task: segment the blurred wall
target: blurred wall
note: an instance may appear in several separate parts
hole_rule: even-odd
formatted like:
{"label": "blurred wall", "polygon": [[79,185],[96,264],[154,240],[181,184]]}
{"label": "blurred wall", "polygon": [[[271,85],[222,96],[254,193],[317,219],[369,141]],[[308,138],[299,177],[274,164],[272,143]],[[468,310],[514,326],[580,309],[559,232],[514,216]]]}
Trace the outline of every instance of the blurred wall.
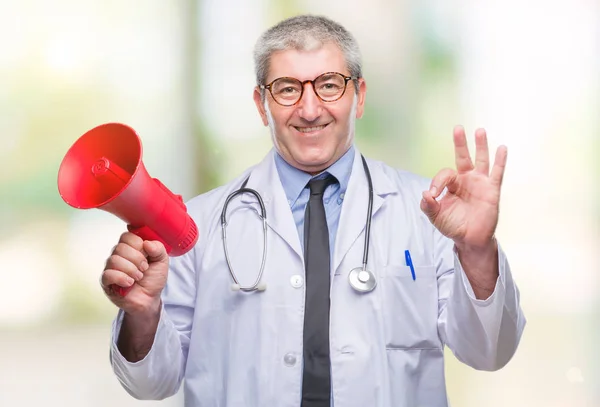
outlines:
{"label": "blurred wall", "polygon": [[[353,31],[362,49],[368,90],[366,116],[357,123],[357,145],[367,155],[427,176],[453,164],[452,127],[460,122],[471,137],[477,127],[486,127],[492,148],[504,143],[509,149],[498,236],[511,261],[528,323],[520,349],[509,366],[496,373],[477,372],[461,364],[448,351],[447,374],[449,397],[455,406],[600,406],[598,351],[600,240],[599,147],[600,113],[600,6],[596,0],[467,1],[315,0],[141,1],[53,0],[0,1],[0,259],[0,279],[5,283],[0,307],[0,406],[142,405],[127,395],[111,372],[108,360],[110,324],[116,310],[104,297],[97,283],[104,261],[125,225],[102,211],[78,211],[65,204],[57,193],[56,177],[60,161],[72,143],[86,131],[103,122],[124,122],[135,128],[143,139],[145,164],[151,174],[186,199],[226,182],[263,157],[271,145],[268,130],[261,125],[252,100],[254,81],[252,46],[262,31],[282,18],[303,12],[329,15]],[[180,406],[181,396],[145,405]]]}

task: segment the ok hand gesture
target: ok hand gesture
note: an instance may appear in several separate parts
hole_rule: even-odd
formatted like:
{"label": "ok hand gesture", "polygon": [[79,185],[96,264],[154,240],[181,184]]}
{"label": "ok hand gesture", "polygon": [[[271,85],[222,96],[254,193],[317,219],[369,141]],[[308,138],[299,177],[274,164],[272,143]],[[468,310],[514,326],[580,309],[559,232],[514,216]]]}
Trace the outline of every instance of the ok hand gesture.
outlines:
{"label": "ok hand gesture", "polygon": [[[479,128],[475,134],[476,151],[474,165],[469,154],[464,128],[457,125],[454,129],[454,138],[456,165],[456,170],[450,169],[444,169],[437,173],[433,179],[429,190],[423,192],[423,198],[420,205],[422,210],[428,217],[434,226],[444,235],[453,240],[458,248],[483,249],[488,248],[493,242],[494,235],[498,220],[500,195],[501,186],[507,158],[507,150],[505,146],[500,146],[496,151],[494,164],[490,172],[490,163],[487,139],[485,130]],[[446,187],[448,191],[441,199],[437,199]]]}

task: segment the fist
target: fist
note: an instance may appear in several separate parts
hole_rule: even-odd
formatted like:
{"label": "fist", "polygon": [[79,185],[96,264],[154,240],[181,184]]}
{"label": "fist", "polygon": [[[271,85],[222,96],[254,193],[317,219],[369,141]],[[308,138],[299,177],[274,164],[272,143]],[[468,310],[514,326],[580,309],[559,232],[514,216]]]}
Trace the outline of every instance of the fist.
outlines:
{"label": "fist", "polygon": [[[112,303],[127,313],[133,314],[138,313],[145,313],[157,309],[160,305],[160,296],[167,280],[169,258],[164,246],[160,241],[146,241],[131,232],[124,232],[108,258],[100,280],[101,285],[105,293]],[[121,296],[117,291],[118,286],[129,290],[125,296]]]}

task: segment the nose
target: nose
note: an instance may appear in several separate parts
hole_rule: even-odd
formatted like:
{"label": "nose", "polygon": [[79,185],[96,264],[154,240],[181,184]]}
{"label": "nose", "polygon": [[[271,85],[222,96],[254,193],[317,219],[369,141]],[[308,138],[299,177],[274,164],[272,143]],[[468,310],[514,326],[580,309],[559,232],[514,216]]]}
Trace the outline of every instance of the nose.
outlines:
{"label": "nose", "polygon": [[298,115],[303,119],[309,122],[313,122],[319,118],[322,112],[322,102],[317,96],[311,83],[304,83],[304,89],[303,94],[301,99],[298,103],[297,108]]}

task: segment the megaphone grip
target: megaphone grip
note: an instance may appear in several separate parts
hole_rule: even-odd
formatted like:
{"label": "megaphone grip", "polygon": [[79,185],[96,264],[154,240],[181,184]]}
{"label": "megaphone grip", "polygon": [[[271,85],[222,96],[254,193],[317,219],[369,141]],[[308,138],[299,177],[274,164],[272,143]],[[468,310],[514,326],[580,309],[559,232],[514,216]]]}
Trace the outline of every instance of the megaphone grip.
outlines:
{"label": "megaphone grip", "polygon": [[172,251],[172,247],[167,243],[153,230],[147,226],[135,227],[131,225],[127,225],[128,231],[135,234],[140,237],[144,240],[156,240],[161,242],[165,247],[167,254],[168,254]]}
{"label": "megaphone grip", "polygon": [[109,287],[114,291],[118,294],[118,295],[122,297],[126,296],[129,291],[133,288],[133,285],[129,287],[122,287],[115,284],[113,284]]}

